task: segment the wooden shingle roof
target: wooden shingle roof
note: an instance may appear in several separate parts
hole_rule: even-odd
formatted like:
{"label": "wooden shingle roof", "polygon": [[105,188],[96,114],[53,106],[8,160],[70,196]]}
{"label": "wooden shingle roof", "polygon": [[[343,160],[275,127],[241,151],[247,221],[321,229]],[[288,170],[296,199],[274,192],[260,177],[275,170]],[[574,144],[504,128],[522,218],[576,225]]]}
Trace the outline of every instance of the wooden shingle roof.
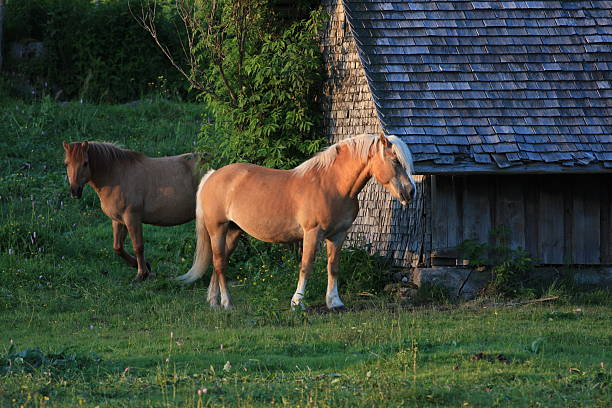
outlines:
{"label": "wooden shingle roof", "polygon": [[415,156],[417,170],[426,173],[461,171],[495,171],[500,168],[540,171],[576,171],[587,168],[603,171],[612,168],[612,1],[462,1],[404,0],[400,1],[344,0],[344,8],[357,45],[381,123],[386,133],[401,136],[409,145]]}

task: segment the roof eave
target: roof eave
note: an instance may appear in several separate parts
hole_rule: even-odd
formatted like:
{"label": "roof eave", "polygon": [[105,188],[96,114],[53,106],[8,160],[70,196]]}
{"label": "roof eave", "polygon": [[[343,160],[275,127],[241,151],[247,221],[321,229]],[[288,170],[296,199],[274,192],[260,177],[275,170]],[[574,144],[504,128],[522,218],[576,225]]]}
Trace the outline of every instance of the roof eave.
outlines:
{"label": "roof eave", "polygon": [[593,163],[585,165],[580,165],[568,166],[557,163],[535,163],[519,164],[503,168],[494,163],[488,164],[463,161],[458,161],[451,164],[440,164],[436,163],[432,160],[414,162],[414,173],[425,175],[466,175],[489,174],[552,174],[612,174],[612,168],[608,168],[600,163]]}

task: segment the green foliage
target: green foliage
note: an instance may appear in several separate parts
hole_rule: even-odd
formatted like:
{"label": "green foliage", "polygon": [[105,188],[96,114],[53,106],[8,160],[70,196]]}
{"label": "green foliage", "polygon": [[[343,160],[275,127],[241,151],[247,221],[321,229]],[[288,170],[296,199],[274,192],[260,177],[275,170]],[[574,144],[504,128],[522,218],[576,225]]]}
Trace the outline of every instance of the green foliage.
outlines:
{"label": "green foliage", "polygon": [[248,161],[270,167],[283,168],[292,167],[318,151],[322,145],[322,139],[315,134],[319,125],[320,115],[315,105],[316,87],[321,79],[320,70],[320,58],[313,38],[315,27],[312,19],[308,24],[298,23],[290,28],[278,39],[273,39],[271,35],[266,35],[259,54],[245,60],[244,70],[245,80],[248,84],[238,96],[237,104],[207,98],[217,118],[214,124],[204,126],[201,134],[203,146],[208,146],[219,132],[218,127],[225,136],[219,146],[222,153],[221,159],[226,162]]}
{"label": "green foliage", "polygon": [[529,276],[534,269],[534,262],[528,253],[521,248],[513,249],[508,245],[510,232],[506,227],[502,226],[492,230],[491,239],[495,244],[483,243],[472,240],[467,240],[460,244],[459,248],[465,258],[469,260],[471,267],[490,267],[492,278],[485,289],[485,295],[494,295],[499,294],[507,296],[533,297],[535,291],[527,285]]}
{"label": "green foliage", "polygon": [[540,337],[531,342],[529,349],[528,349],[531,353],[536,354],[540,353],[542,351],[544,343],[545,343],[545,338],[541,337]]}
{"label": "green foliage", "polygon": [[448,293],[448,289],[440,285],[430,283],[426,283],[419,286],[413,299],[412,300],[413,304],[418,305],[440,305],[449,304],[450,301]]}
{"label": "green foliage", "polygon": [[0,376],[9,375],[16,375],[23,372],[30,373],[36,370],[45,370],[50,375],[68,377],[71,375],[79,375],[84,368],[100,361],[99,357],[93,354],[91,356],[79,355],[75,353],[69,353],[65,350],[55,353],[50,353],[44,352],[39,348],[32,348],[19,351],[15,351],[14,344],[11,344],[4,356],[0,355]]}
{"label": "green foliage", "polygon": [[588,305],[606,305],[610,303],[610,299],[612,299],[612,288],[599,288],[594,290],[586,291],[575,291],[572,295],[572,299],[575,303],[579,304]]}
{"label": "green foliage", "polygon": [[[237,0],[226,0],[217,21],[231,21],[220,29],[210,20],[207,25],[219,30],[215,36],[201,34],[198,51],[206,55],[212,55],[211,59],[200,58],[209,64],[204,68],[192,68],[192,75],[200,77],[194,80],[202,91],[201,96],[211,108],[215,115],[215,122],[204,124],[200,137],[200,149],[204,151],[219,150],[216,166],[234,162],[249,162],[276,168],[291,168],[321,149],[324,142],[320,135],[321,117],[317,102],[322,76],[322,60],[319,48],[318,33],[325,18],[322,10],[313,11],[308,19],[298,21],[284,28],[271,25],[270,20],[275,21],[274,14],[267,1],[260,1],[248,7]],[[245,10],[250,13],[246,27],[236,16],[236,9]]]}
{"label": "green foliage", "polygon": [[[295,244],[290,246],[265,243],[246,236],[230,259],[230,263],[234,268],[232,277],[243,286],[256,293],[254,304],[262,304],[262,310],[267,310],[270,303],[284,302],[288,305],[291,297],[295,291],[300,263],[299,246]],[[340,272],[339,283],[340,296],[353,297],[362,292],[366,292],[379,295],[387,283],[391,281],[388,261],[378,255],[371,255],[363,249],[353,248],[348,248],[341,251],[339,268]],[[310,305],[323,302],[327,283],[327,258],[324,246],[318,252],[314,263],[313,270],[308,280],[305,302]]]}
{"label": "green foliage", "polygon": [[[234,279],[244,286],[259,294],[255,302],[264,303],[277,302],[283,299],[290,299],[294,291],[299,267],[299,262],[296,250],[288,250],[287,246],[279,244],[268,244],[249,237],[242,237],[238,247],[230,259],[230,263],[233,267]],[[267,305],[262,307],[267,310]]]}
{"label": "green foliage", "polygon": [[[355,294],[361,292],[366,292],[377,295],[381,294],[385,286],[392,281],[392,276],[390,270],[391,265],[388,259],[384,258],[377,254],[371,255],[364,249],[354,247],[342,249],[340,256],[340,291],[349,294]],[[324,258],[324,264],[326,265],[326,258]]]}
{"label": "green foliage", "polygon": [[[44,52],[42,56],[21,61],[8,59],[6,69],[17,74],[12,79],[33,85],[33,92],[54,95],[61,91],[60,98],[93,101],[118,102],[139,98],[144,94],[161,91],[165,95],[185,95],[185,86],[179,79],[179,75],[151,40],[147,32],[138,25],[129,8],[130,0],[117,0],[95,3],[89,0],[24,0],[7,2],[6,11],[6,41],[26,44],[36,41],[44,41]],[[180,47],[171,10],[166,6],[158,15],[158,35],[171,47]],[[132,0],[131,4],[136,7],[141,2]]]}

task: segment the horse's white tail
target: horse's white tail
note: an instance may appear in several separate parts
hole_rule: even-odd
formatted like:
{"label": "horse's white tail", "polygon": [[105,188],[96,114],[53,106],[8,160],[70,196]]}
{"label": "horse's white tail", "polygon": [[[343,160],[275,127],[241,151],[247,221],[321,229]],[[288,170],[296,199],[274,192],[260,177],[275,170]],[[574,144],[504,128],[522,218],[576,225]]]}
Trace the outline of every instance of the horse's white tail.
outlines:
{"label": "horse's white tail", "polygon": [[211,262],[212,256],[210,237],[205,225],[203,211],[200,199],[200,193],[205,182],[214,171],[215,170],[209,170],[200,182],[196,196],[196,239],[197,241],[193,264],[190,270],[186,273],[174,279],[186,285],[196,281],[204,275],[208,266]]}

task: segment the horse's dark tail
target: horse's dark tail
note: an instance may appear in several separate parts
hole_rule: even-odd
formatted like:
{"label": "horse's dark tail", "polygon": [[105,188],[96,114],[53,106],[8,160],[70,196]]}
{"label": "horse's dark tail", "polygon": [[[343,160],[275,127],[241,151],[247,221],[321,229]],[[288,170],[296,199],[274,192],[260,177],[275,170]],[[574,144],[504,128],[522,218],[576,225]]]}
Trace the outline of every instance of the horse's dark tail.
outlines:
{"label": "horse's dark tail", "polygon": [[193,264],[190,270],[186,273],[174,279],[186,285],[196,281],[204,275],[208,266],[211,262],[212,256],[210,237],[205,225],[202,206],[200,201],[204,197],[200,197],[202,188],[206,180],[215,170],[211,170],[201,179],[196,196],[196,237],[197,241]]}

